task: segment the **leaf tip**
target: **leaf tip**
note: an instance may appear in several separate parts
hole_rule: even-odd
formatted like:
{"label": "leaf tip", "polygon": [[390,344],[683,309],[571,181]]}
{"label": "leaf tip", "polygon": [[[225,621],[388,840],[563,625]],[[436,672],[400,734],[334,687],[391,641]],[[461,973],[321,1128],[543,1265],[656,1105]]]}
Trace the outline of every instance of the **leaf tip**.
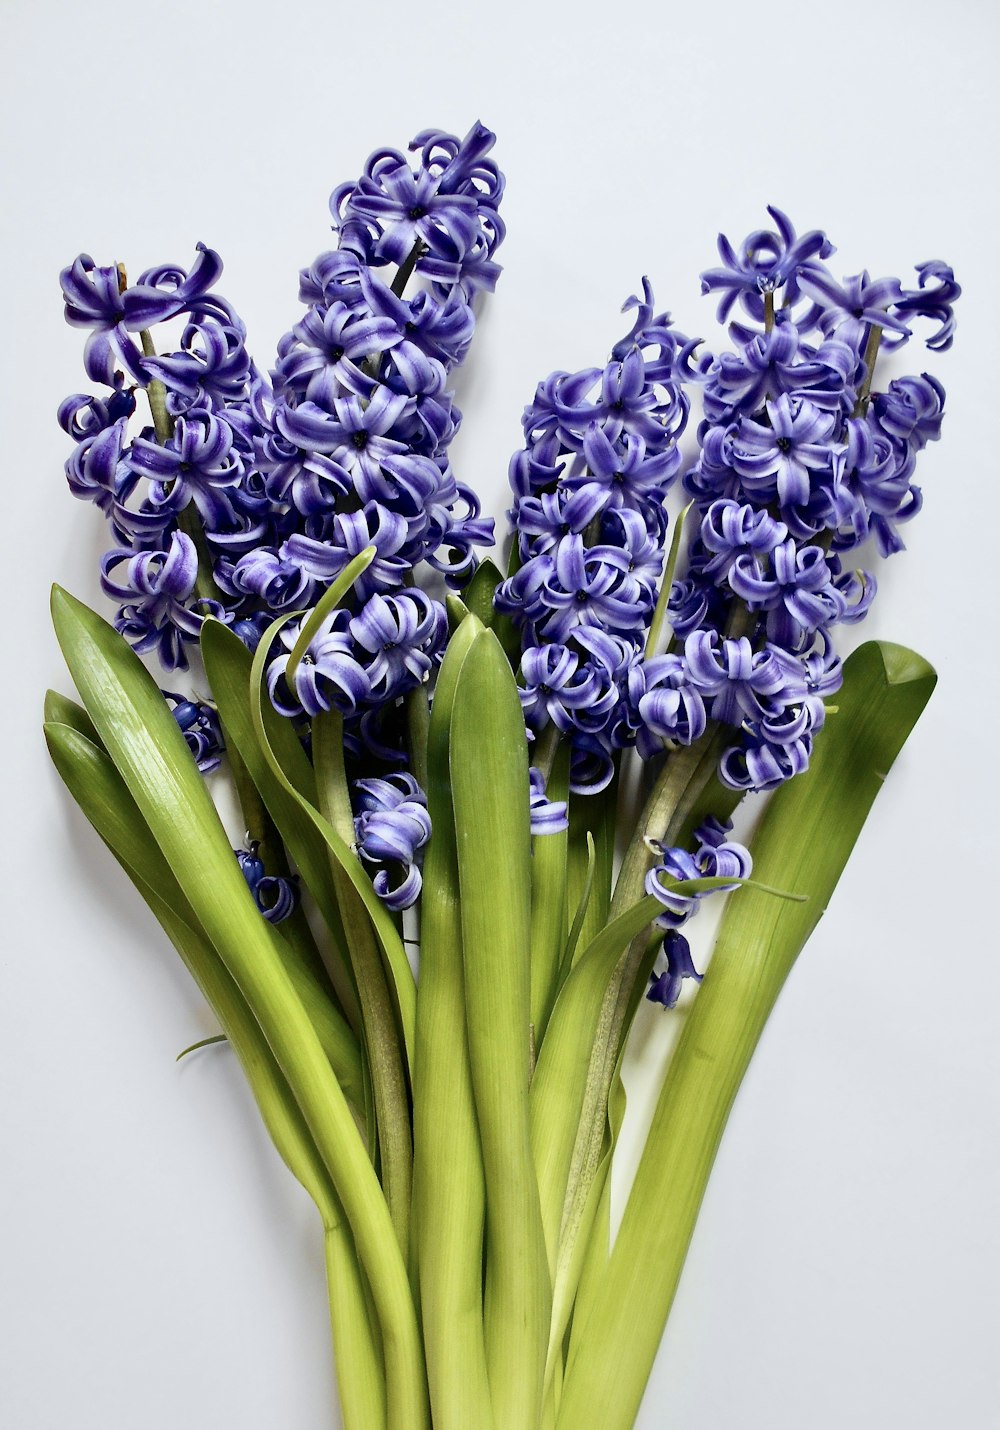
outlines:
{"label": "leaf tip", "polygon": [[911,649],[891,642],[880,641],[878,647],[887,682],[891,686],[922,682],[927,682],[931,691],[937,681],[937,673],[927,660]]}

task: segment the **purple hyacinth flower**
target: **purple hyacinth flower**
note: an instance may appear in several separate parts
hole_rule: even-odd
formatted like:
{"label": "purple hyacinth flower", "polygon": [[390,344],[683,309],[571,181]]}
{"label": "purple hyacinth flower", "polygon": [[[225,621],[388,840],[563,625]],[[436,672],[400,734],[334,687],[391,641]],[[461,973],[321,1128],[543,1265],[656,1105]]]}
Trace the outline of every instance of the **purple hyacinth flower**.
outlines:
{"label": "purple hyacinth flower", "polygon": [[663,741],[690,746],[704,734],[707,724],[707,715],[703,694],[693,681],[685,659],[675,654],[654,657],[643,664],[641,690],[632,696],[637,706],[637,722],[640,728],[639,752],[645,759],[660,749]]}
{"label": "purple hyacinth flower", "polygon": [[193,600],[198,569],[198,559],[194,544],[186,534],[173,532],[168,550],[144,551],[114,550],[106,554],[101,560],[101,586],[106,595],[122,603],[115,626],[140,654],[156,650],[162,663],[168,668],[183,668],[186,664],[182,641],[196,639],[206,614],[225,620],[227,615],[223,607],[216,602],[199,602],[197,612]]}
{"label": "purple hyacinth flower", "polygon": [[746,418],[741,421],[732,446],[732,463],[749,493],[762,503],[776,496],[781,505],[804,505],[809,501],[813,474],[830,469],[834,417],[816,407],[806,399],[792,399],[783,394],[767,405],[769,427]]}
{"label": "purple hyacinth flower", "polygon": [[[311,717],[334,708],[343,716],[354,716],[371,694],[370,680],[358,659],[349,627],[351,618],[348,611],[338,607],[325,618],[311,640],[293,676],[293,690],[289,690],[285,680],[289,655],[279,655],[268,665],[267,682],[272,702],[281,713],[295,716],[303,711]],[[297,628],[286,628],[281,633],[281,640],[290,653],[297,636]]]}
{"label": "purple hyacinth flower", "polygon": [[801,667],[795,657],[770,644],[755,653],[748,638],[723,639],[715,631],[699,630],[691,633],[684,642],[684,658],[692,683],[704,697],[709,697],[712,718],[722,723],[741,725],[745,719],[760,718],[802,696],[806,690]]}
{"label": "purple hyacinth flower", "polygon": [[218,769],[224,747],[217,711],[213,705],[165,690],[163,694],[194,758],[201,773],[206,775]]}
{"label": "purple hyacinth flower", "polygon": [[257,854],[257,846],[253,844],[249,850],[233,850],[257,907],[265,919],[274,924],[280,923],[291,915],[298,903],[298,890],[294,879],[266,875],[263,862]]}
{"label": "purple hyacinth flower", "polygon": [[694,966],[689,943],[685,936],[675,929],[668,929],[664,939],[662,949],[667,961],[667,968],[659,974],[650,974],[650,985],[646,994],[647,1000],[661,1004],[666,1010],[676,1007],[684,979],[690,978],[700,984],[703,978]]}
{"label": "purple hyacinth flower", "polygon": [[875,325],[907,337],[910,331],[904,322],[888,311],[897,307],[904,297],[899,280],[895,278],[871,279],[867,271],[845,278],[841,285],[821,266],[807,266],[799,275],[799,286],[821,306],[820,324],[825,335],[834,335],[858,349],[864,343],[869,327]]}
{"label": "purple hyacinth flower", "polygon": [[702,292],[722,292],[717,315],[720,322],[725,321],[738,298],[753,318],[760,320],[763,315],[762,294],[786,286],[786,297],[794,299],[798,292],[796,281],[804,266],[812,260],[830,257],[836,251],[826,235],[819,231],[811,231],[799,237],[787,216],[778,207],[768,206],[767,211],[775,221],[778,231],[758,230],[746,237],[738,253],[725,235],[718,235],[718,250],[724,266],[701,274]]}
{"label": "purple hyacinth flower", "polygon": [[568,827],[567,801],[551,801],[547,798],[545,775],[536,767],[532,765],[529,769],[530,828],[532,836],[538,837],[565,831]]}
{"label": "purple hyacinth flower", "polygon": [[365,672],[370,688],[370,698],[383,703],[418,685],[427,678],[439,653],[447,627],[444,608],[420,590],[411,590],[387,597],[375,593],[350,620],[349,628],[358,648],[367,653]]}
{"label": "purple hyacinth flower", "polygon": [[353,782],[357,851],[363,863],[373,872],[373,887],[378,896],[392,911],[401,911],[414,903],[421,889],[421,876],[417,857],[431,836],[431,824],[424,793],[411,775],[401,772],[382,779],[364,779]]}
{"label": "purple hyacinth flower", "polygon": [[726,575],[739,557],[767,557],[787,537],[787,528],[783,522],[776,520],[766,511],[733,500],[721,499],[710,504],[702,517],[701,538],[706,548],[712,555],[702,568],[704,576],[711,576],[719,580]]}
{"label": "purple hyacinth flower", "polygon": [[401,341],[402,333],[391,319],[366,313],[363,308],[349,308],[341,302],[324,309],[313,307],[280,343],[274,378],[279,391],[288,387],[300,396],[332,411],[334,400],[346,390],[367,397],[373,390],[375,380],[361,369],[367,359],[382,354]]}
{"label": "purple hyacinth flower", "polygon": [[224,323],[213,317],[206,316],[185,326],[176,352],[144,357],[144,367],[148,375],[161,381],[166,388],[168,409],[174,415],[196,406],[225,406],[240,400],[256,373],[246,348],[242,326]]}
{"label": "purple hyacinth flower", "polygon": [[[939,260],[932,260],[917,266],[919,289],[905,291],[901,300],[895,304],[895,313],[929,318],[938,322],[938,329],[926,341],[929,348],[935,351],[945,351],[952,346],[955,327],[953,304],[961,294],[961,288],[955,281],[953,268]],[[939,280],[933,287],[933,280]]]}
{"label": "purple hyacinth flower", "polygon": [[766,571],[758,559],[749,553],[736,558],[728,574],[728,581],[733,592],[746,602],[750,611],[767,611],[767,634],[770,641],[787,648],[796,649],[806,637],[820,627],[834,623],[844,615],[845,602],[833,585],[824,549],[816,545],[799,547],[789,537],[770,553],[770,569]]}
{"label": "purple hyacinth flower", "polygon": [[[646,874],[645,891],[655,897],[666,911],[655,920],[659,927],[678,928],[697,912],[702,901],[713,894],[731,892],[752,873],[752,857],[742,844],[725,838],[732,827],[713,818],[695,831],[696,848],[694,854],[677,847],[665,848],[659,845],[660,861]],[[730,885],[696,893],[683,893],[662,884],[662,875],[677,880],[691,880],[699,878],[721,878],[734,881]]]}
{"label": "purple hyacinth flower", "polygon": [[541,730],[549,721],[564,733],[578,727],[581,714],[591,721],[590,729],[601,728],[608,714],[617,702],[618,695],[605,668],[563,645],[548,644],[531,647],[524,651],[521,663],[522,688],[520,695],[526,721],[531,729]]}
{"label": "purple hyacinth flower", "polygon": [[144,437],[135,438],[128,459],[133,474],[151,479],[150,502],[163,512],[176,513],[193,501],[207,529],[224,528],[233,520],[233,506],[227,491],[239,483],[245,471],[235,444],[233,430],[226,420],[206,408],[192,409],[177,418],[173,436],[163,445]]}

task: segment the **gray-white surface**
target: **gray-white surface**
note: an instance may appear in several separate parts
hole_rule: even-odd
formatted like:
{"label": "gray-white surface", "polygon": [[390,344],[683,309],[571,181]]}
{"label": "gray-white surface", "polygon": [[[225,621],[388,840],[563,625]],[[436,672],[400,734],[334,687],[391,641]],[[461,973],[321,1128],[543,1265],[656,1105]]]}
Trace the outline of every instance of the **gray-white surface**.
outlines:
{"label": "gray-white surface", "polygon": [[[921,464],[927,506],[889,567],[867,631],[918,646],[939,668],[940,688],[884,791],[829,913],[784,993],[733,1115],[639,1424],[642,1430],[981,1428],[996,1423],[998,1097],[996,891],[996,641],[997,11],[983,1],[823,6],[509,4],[501,10],[434,1],[369,9],[336,3],[79,5],[6,3],[0,11],[4,132],[2,362],[5,642],[2,998],[3,1138],[0,1418],[11,1430],[328,1429],[336,1423],[319,1236],[308,1204],[269,1149],[230,1056],[216,1049],[175,1065],[175,1052],[214,1028],[176,959],[64,795],[44,756],[39,727],[44,686],[67,687],[46,611],[53,578],[98,605],[99,517],[67,494],[60,471],[68,443],[53,421],[58,400],[83,385],[80,335],[63,326],[55,275],[80,250],[139,269],[168,258],[185,264],[202,238],[227,258],[222,288],[244,315],[261,362],[296,314],[296,269],[328,244],[327,193],[380,144],[401,145],[427,124],[463,130],[478,115],[499,133],[498,156],[508,175],[506,269],[459,387],[466,416],[455,464],[499,516],[522,407],[545,372],[598,362],[623,328],[617,309],[645,272],[685,329],[714,337],[713,303],[697,293],[720,227],[739,239],[776,201],[803,227],[827,227],[843,272],[897,273],[932,255],[951,260],[965,289],[955,350],[928,362],[950,391],[945,436]],[[637,1115],[648,1098],[665,1020],[648,1008],[629,1078]]]}

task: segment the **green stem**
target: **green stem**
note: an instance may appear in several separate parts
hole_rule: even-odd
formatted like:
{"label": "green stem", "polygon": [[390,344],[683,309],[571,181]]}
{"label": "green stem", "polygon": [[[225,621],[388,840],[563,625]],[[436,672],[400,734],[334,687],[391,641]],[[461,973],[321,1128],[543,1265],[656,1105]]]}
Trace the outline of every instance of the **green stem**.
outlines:
{"label": "green stem", "polygon": [[386,1402],[384,1362],[375,1327],[371,1322],[364,1281],[356,1256],[350,1231],[342,1220],[324,1229],[324,1246],[330,1311],[338,1389],[345,1430],[386,1430]]}
{"label": "green stem", "polygon": [[[339,863],[331,859],[331,873],[338,896],[358,992],[374,1095],[383,1187],[401,1251],[407,1256],[412,1176],[412,1140],[407,1082],[398,1024],[381,955],[370,918]],[[336,711],[327,711],[312,720],[313,756],[321,811],[346,844],[354,847],[355,831],[343,755],[343,723]]]}
{"label": "green stem", "polygon": [[407,725],[407,741],[411,771],[421,788],[426,791],[428,778],[427,765],[427,745],[430,720],[430,709],[427,684],[422,683],[406,694],[405,702]]}
{"label": "green stem", "polygon": [[[534,1049],[540,1045],[556,993],[567,938],[567,910],[566,905],[568,829],[561,832],[535,837],[532,841],[531,956],[531,1023]],[[548,798],[568,801],[569,745],[564,743],[554,755],[555,763],[546,776]]]}
{"label": "green stem", "polygon": [[427,796],[433,831],[424,864],[414,1066],[414,1145],[413,1228],[433,1422],[437,1430],[493,1430],[493,1417],[485,1355],[482,1272],[485,1213],[485,1182],[466,1031],[462,931],[455,832],[448,761],[449,727],[457,678],[478,624],[469,620],[452,638],[437,684],[429,731]]}
{"label": "green stem", "polygon": [[541,772],[547,785],[561,739],[562,733],[556,725],[550,723],[541,734],[530,748],[530,763]]}
{"label": "green stem", "polygon": [[391,290],[395,296],[401,297],[404,292],[410,277],[424,249],[423,240],[417,239],[408,255],[398,270],[391,285]]}
{"label": "green stem", "polygon": [[856,417],[863,416],[868,409],[876,361],[882,333],[882,327],[874,323],[870,329],[867,337],[863,360],[866,370],[865,377],[859,390],[854,410],[852,415]]}
{"label": "green stem", "polygon": [[[166,401],[166,388],[160,379],[151,379],[145,388],[157,441],[164,445],[173,435],[173,422],[168,411]],[[156,350],[149,330],[141,330],[139,336],[144,355],[148,357],[156,357]]]}

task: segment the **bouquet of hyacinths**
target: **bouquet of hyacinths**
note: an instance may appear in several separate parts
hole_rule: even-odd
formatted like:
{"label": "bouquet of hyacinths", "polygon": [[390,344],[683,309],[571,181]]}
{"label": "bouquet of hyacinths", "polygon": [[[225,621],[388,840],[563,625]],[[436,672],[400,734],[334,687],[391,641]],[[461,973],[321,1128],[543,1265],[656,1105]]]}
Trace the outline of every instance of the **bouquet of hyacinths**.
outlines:
{"label": "bouquet of hyacinths", "polygon": [[[944,263],[921,264],[914,290],[894,279],[834,278],[825,234],[798,235],[782,212],[704,275],[732,344],[714,356],[655,311],[649,283],[626,303],[630,326],[605,365],[545,378],[524,414],[524,445],[511,460],[513,542],[506,573],[476,554],[493,532],[448,459],[460,418],[448,385],[474,334],[476,296],[495,287],[504,179],[489,156],[495,137],[478,123],[464,138],[426,131],[403,153],[382,149],[330,199],[338,245],[300,274],[304,313],[282,340],[268,378],[250,358],[240,317],[215,289],[222,263],[202,245],[190,272],[166,265],[131,277],[82,255],[61,275],[68,321],[88,330],[84,366],[101,391],[62,403],[71,491],[101,508],[113,533],[100,583],[118,607],[113,626],[56,587],[54,624],[83,705],[50,693],[44,730],[59,773],[196,978],[242,1066],[277,1149],[322,1216],[342,1414],[348,1430],[572,1430],[633,1424],[730,1106],[782,982],[826,904],[882,781],[929,696],[936,677],[922,658],[899,646],[865,644],[841,664],[833,628],[865,617],[876,580],[849,560],[863,542],[888,556],[922,501],[913,480],[917,452],[940,433],[944,391],[926,374],[877,384],[877,359],[929,317],[933,350],[950,346],[958,287]],[[623,1115],[622,1054],[642,996],[673,1009],[687,979],[689,1006],[616,1238],[610,1236],[609,1172]],[[683,929],[707,897],[730,892],[709,971],[700,973]],[[730,816],[747,791],[771,791],[750,850],[733,838]],[[242,844],[235,850],[210,792],[225,770],[239,800]],[[681,454],[693,399],[702,413],[693,458]],[[669,524],[665,498],[677,486],[689,503]],[[172,672],[162,691],[140,656]]]}

